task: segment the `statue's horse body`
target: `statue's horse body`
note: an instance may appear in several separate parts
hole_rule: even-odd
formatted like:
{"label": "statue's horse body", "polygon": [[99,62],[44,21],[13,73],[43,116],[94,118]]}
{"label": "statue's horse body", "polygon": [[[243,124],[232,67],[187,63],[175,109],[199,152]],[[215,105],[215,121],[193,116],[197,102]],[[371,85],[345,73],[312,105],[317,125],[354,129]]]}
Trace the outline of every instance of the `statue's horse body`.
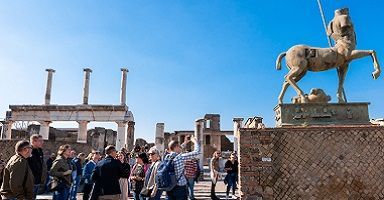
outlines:
{"label": "statue's horse body", "polygon": [[285,78],[281,92],[279,96],[279,103],[282,103],[285,92],[290,84],[295,90],[300,98],[302,98],[301,102],[307,102],[303,91],[298,87],[297,83],[306,73],[308,71],[318,72],[336,68],[338,72],[339,82],[337,94],[339,103],[346,102],[346,99],[343,86],[346,73],[348,69],[349,62],[355,59],[367,56],[372,56],[375,70],[372,74],[374,79],[378,78],[380,74],[380,67],[377,61],[375,50],[355,50],[355,40],[346,40],[343,38],[335,42],[336,43],[335,47],[329,48],[319,48],[302,45],[296,45],[292,47],[286,52],[281,53],[276,60],[276,66],[277,70],[281,70],[281,61],[284,56],[286,57],[286,64],[290,71],[288,73]]}

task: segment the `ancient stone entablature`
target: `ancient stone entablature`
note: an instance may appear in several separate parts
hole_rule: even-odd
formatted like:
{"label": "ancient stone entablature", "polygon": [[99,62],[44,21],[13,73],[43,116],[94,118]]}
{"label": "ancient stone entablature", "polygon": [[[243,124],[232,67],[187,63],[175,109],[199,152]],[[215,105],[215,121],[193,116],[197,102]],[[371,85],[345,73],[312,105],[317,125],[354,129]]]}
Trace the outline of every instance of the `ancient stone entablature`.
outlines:
{"label": "ancient stone entablature", "polygon": [[4,130],[2,130],[2,139],[11,139],[11,132],[12,124],[17,121],[36,121],[40,123],[40,133],[46,141],[49,137],[49,123],[56,121],[75,121],[79,123],[77,143],[87,143],[87,126],[89,122],[114,122],[118,124],[116,144],[117,149],[124,147],[132,148],[133,144],[134,124],[134,118],[132,113],[126,104],[126,81],[128,69],[123,68],[121,70],[122,74],[120,100],[120,105],[94,105],[88,104],[90,75],[92,71],[90,68],[84,68],[83,104],[75,105],[52,105],[51,102],[52,77],[55,70],[51,69],[47,69],[48,74],[46,91],[45,96],[45,104],[41,105],[9,105],[10,111],[7,111],[6,120],[3,122],[5,126]]}

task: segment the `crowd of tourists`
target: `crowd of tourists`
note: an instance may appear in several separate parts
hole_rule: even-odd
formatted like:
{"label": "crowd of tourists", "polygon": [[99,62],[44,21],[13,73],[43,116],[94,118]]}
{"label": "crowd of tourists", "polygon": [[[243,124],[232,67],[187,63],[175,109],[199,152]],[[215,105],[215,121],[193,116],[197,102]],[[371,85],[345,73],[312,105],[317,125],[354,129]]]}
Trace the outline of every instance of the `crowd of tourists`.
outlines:
{"label": "crowd of tourists", "polygon": [[[0,159],[1,180],[0,198],[10,200],[21,199],[34,200],[39,192],[52,193],[53,200],[76,200],[78,196],[78,191],[82,191],[84,200],[127,200],[130,196],[137,200],[159,200],[163,194],[170,200],[194,200],[194,184],[198,181],[201,170],[199,166],[200,142],[193,137],[189,137],[181,144],[177,141],[171,141],[163,155],[154,147],[148,148],[136,147],[130,152],[123,148],[119,151],[112,145],[106,147],[103,153],[94,150],[87,155],[83,153],[78,153],[67,144],[59,147],[56,154],[52,153],[44,163],[43,146],[43,138],[39,135],[35,134],[30,137],[30,141],[23,140],[16,143],[15,148],[15,153],[6,164]],[[231,188],[234,195],[236,187],[238,164],[234,153],[225,164],[227,175],[224,180],[227,185],[227,199]],[[212,188],[211,196],[214,200],[218,199],[215,194],[215,188],[219,175],[218,160],[221,152],[217,151],[211,161],[211,168]],[[194,151],[185,152],[185,148],[189,142],[194,143]]]}

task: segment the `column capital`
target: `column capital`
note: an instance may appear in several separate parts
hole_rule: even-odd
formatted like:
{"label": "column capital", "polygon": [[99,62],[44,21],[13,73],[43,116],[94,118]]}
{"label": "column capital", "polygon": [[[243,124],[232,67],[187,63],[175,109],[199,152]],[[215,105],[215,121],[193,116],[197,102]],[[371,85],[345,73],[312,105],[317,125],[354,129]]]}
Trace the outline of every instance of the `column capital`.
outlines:
{"label": "column capital", "polygon": [[233,118],[233,122],[242,122],[244,119],[245,118]]}
{"label": "column capital", "polygon": [[119,127],[127,125],[129,123],[126,121],[118,121],[116,122]]}
{"label": "column capital", "polygon": [[45,71],[54,73],[56,71],[53,69],[49,68],[48,67]]}
{"label": "column capital", "polygon": [[37,121],[41,124],[48,125],[53,122],[49,121]]}
{"label": "column capital", "polygon": [[206,120],[202,118],[198,119],[196,119],[195,122],[197,123],[201,122],[205,122]]}
{"label": "column capital", "polygon": [[85,72],[89,72],[92,73],[92,69],[90,68],[83,68],[84,73]]}
{"label": "column capital", "polygon": [[77,123],[82,124],[88,124],[90,122],[85,120],[79,120],[81,121],[77,121]]}
{"label": "column capital", "polygon": [[130,71],[126,68],[121,68],[121,71],[124,72],[128,72]]}

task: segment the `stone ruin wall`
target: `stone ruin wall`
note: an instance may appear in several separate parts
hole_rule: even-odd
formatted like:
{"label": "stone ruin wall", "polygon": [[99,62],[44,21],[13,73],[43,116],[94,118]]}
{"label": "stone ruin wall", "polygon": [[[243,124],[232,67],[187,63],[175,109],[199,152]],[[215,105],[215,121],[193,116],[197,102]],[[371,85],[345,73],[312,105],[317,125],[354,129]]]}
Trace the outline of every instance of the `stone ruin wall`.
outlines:
{"label": "stone ruin wall", "polygon": [[[90,150],[98,150],[102,152],[106,146],[111,144],[114,145],[116,140],[116,136],[117,132],[112,130],[99,127],[92,129],[88,130],[87,137],[87,144],[77,143],[77,131],[67,131],[50,127],[49,136],[49,140],[45,140],[43,149],[45,157],[49,156],[52,153],[57,153],[57,150],[60,145],[70,144],[77,153],[84,152],[86,155],[92,151]],[[25,131],[23,130],[12,129],[12,137],[15,139],[9,140],[0,140],[0,154],[2,154],[2,160],[8,160],[14,153],[14,147],[17,141],[24,139],[29,141],[30,134],[31,135],[39,132],[40,125],[30,125]]]}
{"label": "stone ruin wall", "polygon": [[[69,142],[64,142],[48,141],[44,141],[43,151],[44,153],[44,160],[48,159],[49,155],[52,153],[57,153],[59,146],[66,144],[70,144],[73,150],[74,149],[77,153],[84,152],[87,156],[89,152],[90,153],[93,148],[90,144],[75,143]],[[0,140],[0,153],[2,154],[2,158],[4,161],[8,161],[10,157],[14,155],[15,153],[15,144],[20,140]]]}
{"label": "stone ruin wall", "polygon": [[240,138],[240,189],[245,200],[270,199],[333,199],[337,200],[358,199],[368,200],[373,199],[384,199],[384,127],[374,126],[321,126],[317,127],[303,127],[256,129],[241,129]]}

